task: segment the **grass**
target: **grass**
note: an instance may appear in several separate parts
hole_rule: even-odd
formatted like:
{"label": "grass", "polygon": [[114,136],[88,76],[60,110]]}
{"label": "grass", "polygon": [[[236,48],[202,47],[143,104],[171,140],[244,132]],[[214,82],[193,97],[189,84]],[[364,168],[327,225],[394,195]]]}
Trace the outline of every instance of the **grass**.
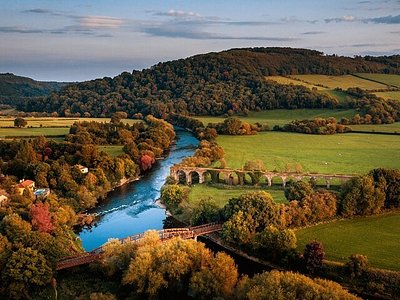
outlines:
{"label": "grass", "polygon": [[124,154],[123,150],[123,146],[119,145],[107,145],[105,146],[99,146],[99,150],[104,152],[114,157],[116,157],[122,154]]}
{"label": "grass", "polygon": [[[27,126],[32,127],[41,127],[41,125],[44,127],[70,127],[73,123],[78,122],[88,121],[105,122],[109,122],[111,118],[71,118],[59,117],[55,118],[47,117],[28,117],[24,119],[28,122]],[[15,117],[2,117],[0,120],[0,127],[14,127],[14,121]],[[133,124],[142,120],[124,119],[122,121],[125,123]]]}
{"label": "grass", "polygon": [[361,78],[351,75],[333,76],[325,75],[293,75],[289,77],[294,79],[298,79],[310,84],[315,85],[319,84],[331,89],[337,88],[341,88],[345,90],[352,87],[358,87],[362,89],[366,90],[387,89],[387,85],[369,80]]}
{"label": "grass", "polygon": [[379,82],[383,84],[392,86],[400,88],[400,75],[390,74],[381,74],[361,73],[357,73],[356,75],[365,79],[374,81]]}
{"label": "grass", "polygon": [[393,168],[400,168],[400,138],[397,136],[349,133],[350,134],[322,135],[312,135],[278,132],[264,132],[253,136],[218,136],[217,142],[225,151],[225,159],[229,168],[241,168],[247,161],[260,159],[264,162],[267,169],[271,171],[275,170],[284,171],[288,163],[293,167],[299,162],[305,172],[356,174],[364,174],[376,167]]}
{"label": "grass", "polygon": [[398,133],[400,133],[400,122],[396,122],[396,123],[389,124],[369,125],[362,124],[360,125],[350,125],[351,128],[356,131],[376,132]]}
{"label": "grass", "polygon": [[392,213],[383,215],[351,219],[349,220],[342,220],[298,230],[296,234],[298,241],[298,249],[302,251],[307,243],[313,240],[318,240],[324,244],[326,255],[329,260],[342,261],[346,261],[351,254],[360,254],[367,255],[370,264],[375,267],[395,270],[400,272],[400,231],[396,229],[400,227],[400,213]]}
{"label": "grass", "polygon": [[294,79],[296,78],[292,78],[281,76],[266,76],[265,79],[274,81],[280,84],[289,85],[291,84],[296,85],[301,85],[306,87],[310,89],[316,88],[318,90],[326,90],[326,88],[314,85],[314,84],[307,83]]}
{"label": "grass", "polygon": [[205,198],[210,197],[215,200],[217,205],[222,208],[228,201],[229,199],[237,197],[247,192],[263,190],[271,194],[276,203],[286,203],[287,201],[284,195],[283,189],[279,189],[275,187],[271,188],[265,188],[239,187],[241,186],[229,187],[226,186],[222,187],[213,186],[202,184],[199,184],[191,186],[189,194],[189,204],[194,207],[200,200]]}
{"label": "grass", "polygon": [[[283,109],[279,109],[277,110],[271,110],[256,112],[250,112],[248,116],[238,116],[241,120],[249,123],[253,123],[258,122],[262,124],[267,122],[271,128],[275,125],[282,125],[286,124],[295,119],[312,119],[317,117],[321,117],[325,118],[330,117],[334,117],[337,119],[344,117],[350,118],[354,116],[355,112],[354,110],[326,109],[297,109],[293,110]],[[209,123],[214,123],[223,122],[226,117],[198,116],[195,118],[201,121],[206,125]]]}
{"label": "grass", "polygon": [[65,127],[51,128],[43,128],[38,127],[34,128],[0,128],[0,137],[2,138],[6,138],[10,136],[16,136],[20,137],[29,136],[38,136],[42,135],[46,136],[65,135],[69,133],[69,128]]}
{"label": "grass", "polygon": [[377,95],[377,96],[387,100],[388,99],[399,100],[400,102],[400,91],[388,91],[384,92],[376,92],[373,94]]}

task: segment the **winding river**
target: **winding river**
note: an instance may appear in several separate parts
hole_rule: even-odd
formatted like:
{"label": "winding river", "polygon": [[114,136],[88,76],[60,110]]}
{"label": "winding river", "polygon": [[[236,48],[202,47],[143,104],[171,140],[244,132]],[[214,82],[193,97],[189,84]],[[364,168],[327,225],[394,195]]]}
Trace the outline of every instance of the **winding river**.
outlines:
{"label": "winding river", "polygon": [[120,187],[109,193],[107,199],[98,206],[91,212],[99,214],[99,218],[95,225],[91,228],[84,228],[79,235],[85,250],[89,251],[105,243],[110,238],[121,238],[151,229],[162,229],[164,225],[166,218],[165,210],[157,206],[154,201],[160,197],[160,190],[169,174],[170,167],[179,162],[184,158],[193,154],[199,142],[192,134],[176,127],[177,141],[171,148],[166,158],[158,161],[151,171],[138,180]]}

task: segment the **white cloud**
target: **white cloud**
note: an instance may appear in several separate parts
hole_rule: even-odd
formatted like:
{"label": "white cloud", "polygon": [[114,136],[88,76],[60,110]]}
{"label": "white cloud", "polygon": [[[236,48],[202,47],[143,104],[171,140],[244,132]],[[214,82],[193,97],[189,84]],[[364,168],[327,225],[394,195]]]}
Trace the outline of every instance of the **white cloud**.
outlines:
{"label": "white cloud", "polygon": [[120,27],[123,23],[124,22],[120,19],[111,17],[103,16],[87,16],[80,18],[79,22],[80,26],[88,28],[94,28],[111,29],[115,29]]}
{"label": "white cloud", "polygon": [[338,18],[329,18],[325,19],[325,22],[329,23],[332,22],[351,22],[359,20],[355,17],[351,15],[346,15]]}

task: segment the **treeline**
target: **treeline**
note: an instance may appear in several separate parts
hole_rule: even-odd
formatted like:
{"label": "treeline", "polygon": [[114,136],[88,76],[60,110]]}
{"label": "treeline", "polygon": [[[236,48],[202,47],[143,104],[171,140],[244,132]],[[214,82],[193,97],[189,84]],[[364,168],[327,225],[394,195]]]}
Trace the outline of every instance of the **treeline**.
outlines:
{"label": "treeline", "polygon": [[[136,299],[266,299],[315,299],[324,298],[349,299],[359,299],[343,289],[340,285],[328,280],[314,279],[296,273],[275,271],[262,273],[251,277],[245,276],[239,277],[239,273],[234,261],[231,257],[222,252],[213,253],[202,244],[191,240],[184,240],[177,238],[162,242],[156,232],[148,231],[140,242],[121,242],[117,240],[110,241],[104,246],[105,250],[102,262],[96,267],[97,275],[102,274],[102,282],[97,289],[91,285],[86,288],[73,286],[69,290],[65,290],[61,281],[60,296],[65,292],[74,298],[117,299],[123,298]],[[110,293],[107,287],[116,286]]]}
{"label": "treeline", "polygon": [[326,119],[322,118],[316,118],[312,120],[294,120],[287,124],[281,127],[278,125],[274,126],[273,130],[280,131],[293,132],[309,134],[319,134],[326,135],[330,134],[351,132],[352,130],[351,128],[342,124],[338,123],[335,118],[331,117]]}
{"label": "treeline", "polygon": [[26,101],[18,104],[18,109],[26,111],[37,111],[56,112],[61,116],[81,116],[106,117],[117,111],[126,111],[131,118],[137,113],[148,114],[164,118],[170,113],[204,115],[215,115],[244,113],[247,111],[283,108],[332,108],[338,105],[338,100],[301,86],[281,85],[275,82],[265,80],[265,75],[308,74],[324,74],[335,75],[359,72],[399,73],[400,69],[392,63],[398,57],[389,57],[385,60],[380,61],[369,58],[354,58],[331,56],[324,56],[320,52],[302,49],[277,48],[235,49],[218,53],[211,53],[159,64],[147,69],[130,73],[125,72],[113,78],[104,78],[70,85],[40,101]]}

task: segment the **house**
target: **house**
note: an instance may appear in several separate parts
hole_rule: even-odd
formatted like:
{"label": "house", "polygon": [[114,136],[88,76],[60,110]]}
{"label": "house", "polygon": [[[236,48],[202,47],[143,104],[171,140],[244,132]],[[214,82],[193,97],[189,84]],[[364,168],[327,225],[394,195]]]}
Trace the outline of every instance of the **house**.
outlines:
{"label": "house", "polygon": [[46,198],[50,193],[50,189],[48,188],[37,188],[39,189],[35,189],[34,194],[36,198]]}
{"label": "house", "polygon": [[88,168],[79,164],[75,165],[79,170],[82,174],[84,174],[88,173],[89,169],[88,171]]}
{"label": "house", "polygon": [[31,180],[26,180],[22,179],[18,185],[16,185],[17,190],[20,195],[23,195],[23,193],[25,189],[26,188],[30,189],[32,192],[35,187],[35,182]]}
{"label": "house", "polygon": [[4,205],[8,201],[9,197],[8,193],[5,190],[1,189],[0,190],[0,207]]}

